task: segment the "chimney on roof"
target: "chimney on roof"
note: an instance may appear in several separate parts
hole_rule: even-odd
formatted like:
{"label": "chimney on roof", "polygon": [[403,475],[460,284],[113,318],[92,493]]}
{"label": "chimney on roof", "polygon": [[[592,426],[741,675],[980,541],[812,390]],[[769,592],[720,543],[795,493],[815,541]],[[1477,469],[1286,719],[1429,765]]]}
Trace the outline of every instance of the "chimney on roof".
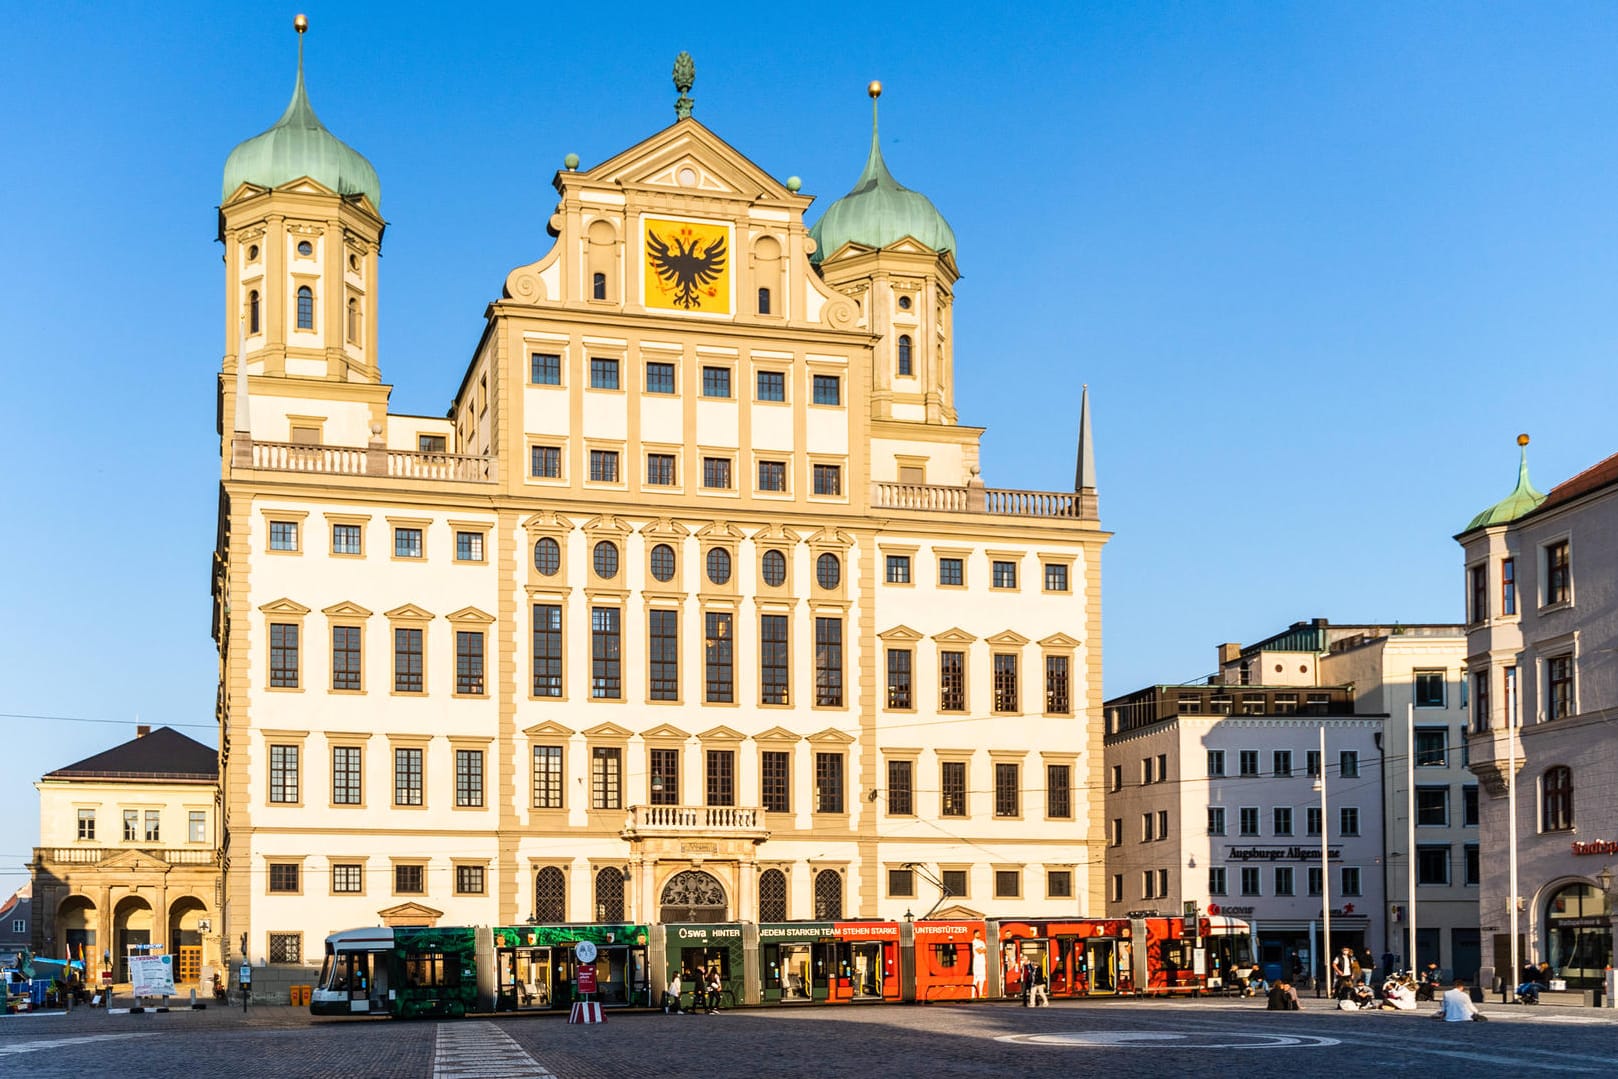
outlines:
{"label": "chimney on roof", "polygon": [[1242,647],[1240,643],[1233,642],[1219,645],[1217,649],[1218,661],[1220,666],[1237,661],[1241,656]]}
{"label": "chimney on roof", "polygon": [[137,727],[137,738],[143,737],[149,734],[151,730],[150,725],[140,724]]}

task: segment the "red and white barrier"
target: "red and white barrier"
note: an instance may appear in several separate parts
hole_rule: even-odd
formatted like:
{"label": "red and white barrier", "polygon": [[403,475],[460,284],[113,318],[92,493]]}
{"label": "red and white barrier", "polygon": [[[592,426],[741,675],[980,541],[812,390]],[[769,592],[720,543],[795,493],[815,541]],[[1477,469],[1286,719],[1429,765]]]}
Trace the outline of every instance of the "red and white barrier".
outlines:
{"label": "red and white barrier", "polygon": [[599,1003],[591,1001],[580,1001],[572,1004],[568,1023],[604,1023],[605,1019]]}

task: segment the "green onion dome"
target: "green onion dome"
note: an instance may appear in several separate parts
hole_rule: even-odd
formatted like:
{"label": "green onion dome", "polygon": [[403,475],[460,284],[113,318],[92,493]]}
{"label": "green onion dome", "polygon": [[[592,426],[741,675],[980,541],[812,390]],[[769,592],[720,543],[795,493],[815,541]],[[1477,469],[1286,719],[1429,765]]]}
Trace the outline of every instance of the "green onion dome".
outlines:
{"label": "green onion dome", "polygon": [[366,158],[331,133],[317,118],[306,94],[301,59],[292,99],[280,119],[266,131],[236,146],[224,165],[222,201],[244,183],[273,188],[306,176],[344,196],[365,195],[380,212],[380,181],[374,168]]}

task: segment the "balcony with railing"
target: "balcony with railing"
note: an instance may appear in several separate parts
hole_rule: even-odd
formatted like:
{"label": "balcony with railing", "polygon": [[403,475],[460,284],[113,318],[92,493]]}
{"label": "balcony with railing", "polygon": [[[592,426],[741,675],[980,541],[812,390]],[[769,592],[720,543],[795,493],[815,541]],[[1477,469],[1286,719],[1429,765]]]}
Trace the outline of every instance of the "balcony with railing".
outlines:
{"label": "balcony with railing", "polygon": [[768,838],[769,832],[765,827],[763,811],[756,807],[712,806],[639,805],[628,808],[622,837],[632,840],[655,837],[681,837],[743,838],[758,841]]}
{"label": "balcony with railing", "polygon": [[259,470],[338,476],[363,476],[432,481],[492,483],[497,480],[497,458],[489,456],[389,449],[385,446],[349,447],[283,442],[243,441],[246,454],[237,451],[236,466]]}
{"label": "balcony with railing", "polygon": [[872,509],[884,511],[912,511],[925,513],[974,514],[1009,517],[1095,520],[1097,516],[1093,492],[1058,492],[989,488],[975,481],[964,486],[949,486],[878,481],[872,484]]}
{"label": "balcony with railing", "polygon": [[210,848],[151,848],[138,846],[120,847],[76,847],[35,848],[35,862],[63,865],[95,865],[130,851],[136,851],[171,865],[210,866],[218,864],[218,852]]}

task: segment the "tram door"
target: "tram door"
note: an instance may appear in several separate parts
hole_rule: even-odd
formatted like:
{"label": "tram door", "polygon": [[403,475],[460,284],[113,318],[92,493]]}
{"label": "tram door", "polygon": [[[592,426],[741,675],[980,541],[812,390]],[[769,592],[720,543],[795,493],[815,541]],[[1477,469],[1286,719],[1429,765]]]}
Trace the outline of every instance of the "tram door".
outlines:
{"label": "tram door", "polygon": [[878,942],[850,942],[838,944],[839,976],[847,980],[850,1000],[882,1000],[883,970],[882,944]]}
{"label": "tram door", "polygon": [[501,953],[501,970],[503,989],[508,987],[513,997],[515,1010],[538,1010],[551,1008],[553,997],[551,947],[503,949]]}
{"label": "tram door", "polygon": [[1118,992],[1117,974],[1118,970],[1117,941],[1108,939],[1089,938],[1084,941],[1084,957],[1089,976],[1088,995],[1112,995]]}
{"label": "tram door", "polygon": [[1087,988],[1084,970],[1084,949],[1079,946],[1079,938],[1071,936],[1060,936],[1054,941],[1049,976],[1049,991],[1052,996],[1071,996],[1082,995]]}
{"label": "tram door", "polygon": [[777,994],[776,998],[783,1002],[809,1002],[814,999],[813,990],[815,983],[812,945],[808,943],[785,943],[777,945],[766,945],[766,953],[773,949],[778,950],[774,963],[767,963],[767,970],[776,982],[775,986],[766,986],[766,998],[770,996],[769,989],[774,988]]}

